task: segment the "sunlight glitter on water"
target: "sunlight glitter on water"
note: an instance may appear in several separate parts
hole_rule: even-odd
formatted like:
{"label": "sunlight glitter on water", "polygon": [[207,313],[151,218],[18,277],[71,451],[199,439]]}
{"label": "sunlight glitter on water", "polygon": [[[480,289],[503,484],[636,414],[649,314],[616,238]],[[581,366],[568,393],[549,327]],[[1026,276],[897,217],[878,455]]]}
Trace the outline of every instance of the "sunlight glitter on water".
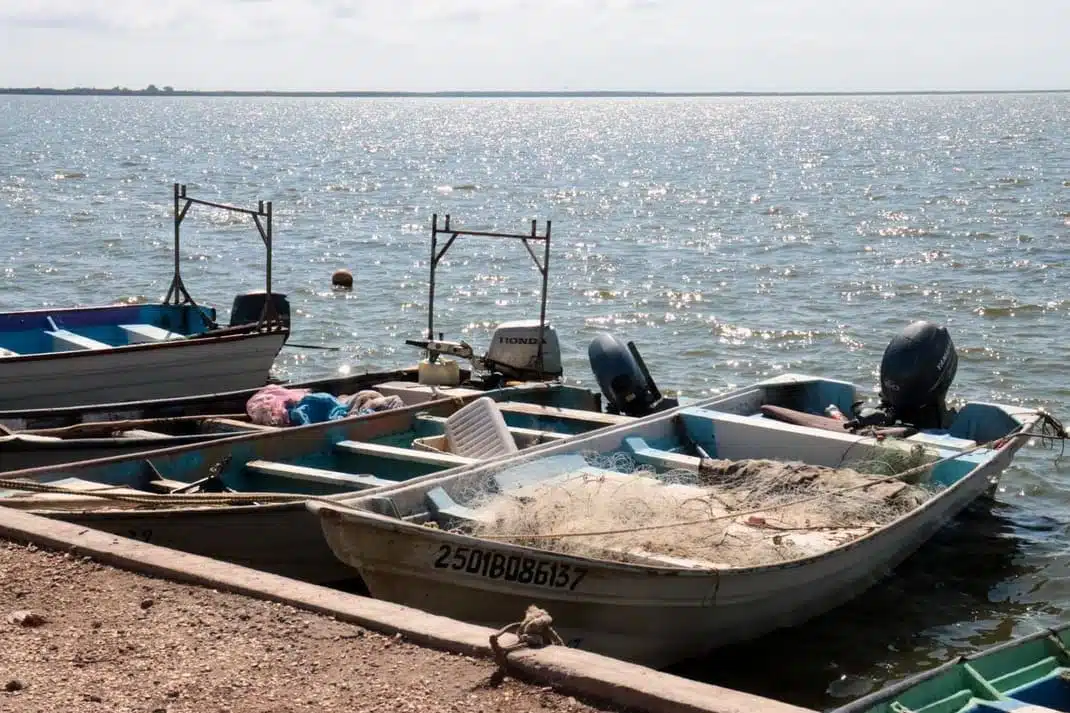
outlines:
{"label": "sunlight glitter on water", "polygon": [[[586,344],[601,329],[635,341],[663,390],[703,396],[791,368],[874,386],[881,353],[895,330],[922,316],[947,323],[962,357],[952,395],[1070,410],[1063,355],[1070,309],[1065,238],[1070,141],[1060,127],[1070,108],[1068,96],[1000,96],[654,100],[365,100],[0,98],[0,118],[9,129],[0,162],[0,309],[161,297],[170,281],[171,183],[186,180],[190,194],[246,206],[272,199],[275,212],[274,287],[288,294],[295,310],[294,341],[338,345],[342,352],[283,350],[279,373],[290,378],[411,364],[419,354],[401,342],[425,329],[431,213],[473,229],[529,231],[531,219],[553,220],[549,315],[560,334],[568,378],[591,386]],[[1062,573],[1045,553],[1058,528],[1035,528],[1035,518],[1070,521],[1070,483],[1038,448],[1016,459],[993,511],[943,535],[914,565],[837,618],[806,630],[810,678],[793,682],[784,695],[809,706],[840,702],[834,680],[884,682],[954,653],[1028,629],[1038,607],[1049,617],[1070,607]],[[440,266],[436,328],[483,349],[495,322],[537,316],[539,276],[521,244],[459,239]],[[253,227],[207,211],[192,213],[183,226],[184,277],[197,300],[227,310],[235,293],[262,287],[263,247]],[[933,594],[928,569],[939,568],[970,597]],[[353,271],[354,292],[341,296],[329,290],[330,274],[341,266]],[[827,632],[835,624],[873,643],[852,649]],[[716,667],[703,674],[723,683],[747,683]],[[883,615],[882,604],[902,612],[902,622]],[[990,591],[1017,594],[989,602]]]}

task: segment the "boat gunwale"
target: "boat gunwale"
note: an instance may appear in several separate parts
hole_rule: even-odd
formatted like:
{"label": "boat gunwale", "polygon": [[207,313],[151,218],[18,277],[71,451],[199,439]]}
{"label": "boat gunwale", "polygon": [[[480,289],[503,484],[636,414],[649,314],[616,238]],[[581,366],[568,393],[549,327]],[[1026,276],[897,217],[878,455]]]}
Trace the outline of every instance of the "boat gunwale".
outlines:
{"label": "boat gunwale", "polygon": [[899,696],[917,686],[947,673],[959,666],[1026,644],[1051,637],[1057,637],[1061,632],[1070,630],[1070,623],[1055,627],[1049,627],[1005,641],[969,654],[960,654],[949,660],[932,668],[917,673],[892,683],[882,688],[839,707],[829,710],[828,713],[867,713],[877,706],[891,702]]}
{"label": "boat gunwale", "polygon": [[[75,516],[80,520],[112,520],[126,517],[161,516],[176,518],[208,515],[213,516],[229,515],[258,512],[269,512],[301,509],[306,507],[307,500],[295,500],[288,502],[252,503],[244,505],[227,504],[223,505],[186,505],[168,507],[109,509],[104,508],[89,510],[40,507],[34,508],[18,508],[21,511],[55,519],[64,519]],[[352,493],[337,493],[329,495],[309,496],[323,499],[333,499],[343,497]],[[223,497],[227,494],[208,493],[215,498]],[[239,493],[243,496],[255,496],[255,493]],[[161,502],[166,501],[167,495],[160,495]]]}
{"label": "boat gunwale", "polygon": [[[1013,454],[1023,446],[1026,439],[1018,437],[1009,439],[997,449],[987,449],[987,457],[949,486],[938,491],[921,505],[858,538],[816,554],[806,555],[778,563],[726,568],[690,568],[620,562],[582,555],[564,554],[541,548],[434,529],[351,505],[410,486],[421,487],[435,479],[407,481],[375,493],[368,491],[348,494],[347,501],[329,504],[310,501],[306,507],[323,518],[323,511],[331,511],[345,519],[365,519],[389,525],[387,529],[428,539],[461,538],[467,545],[482,543],[483,548],[490,545],[547,557],[564,558],[613,570],[635,571],[687,577],[705,576],[719,579],[790,570],[808,566],[870,544],[871,540],[889,535],[907,522],[918,518],[979,478],[985,477],[998,458],[1009,452]],[[442,472],[435,474],[443,482],[466,475],[485,474],[506,464],[520,464],[530,450],[504,460],[463,467],[469,469],[455,473]],[[666,420],[676,417],[683,409],[716,406],[718,398],[732,397],[732,392],[695,404],[682,405],[648,418],[648,422]],[[580,438],[609,436],[623,433],[638,426],[638,422],[609,427],[585,434]],[[1034,425],[1041,419],[1040,411],[1030,410],[1025,413],[1007,414],[1019,422],[1022,431]],[[789,424],[793,430],[812,432],[820,429]],[[566,454],[564,444],[556,443],[542,446],[561,447],[561,455]],[[868,438],[876,442],[872,437],[862,436],[859,443]],[[767,385],[761,382],[749,388]],[[577,445],[571,439],[566,444]]]}
{"label": "boat gunwale", "polygon": [[[230,398],[250,397],[270,384],[266,382],[262,386],[228,391],[210,392],[179,397],[89,404],[49,408],[0,410],[0,421],[44,417],[56,417],[71,416],[81,413],[101,411],[128,411],[156,407],[161,408],[189,406]],[[380,372],[368,371],[338,377],[324,377],[297,382],[286,382],[278,385],[291,389],[301,389],[324,385],[339,381],[356,381],[364,377],[398,380],[408,376],[415,376],[418,372],[418,367],[405,367],[400,369]]]}
{"label": "boat gunwale", "polygon": [[[79,471],[103,467],[116,463],[177,455],[202,448],[226,445],[277,437],[281,434],[306,433],[348,426],[358,421],[366,422],[399,417],[403,415],[413,417],[421,411],[470,401],[492,393],[508,392],[522,394],[559,389],[576,389],[576,387],[553,382],[535,382],[516,386],[467,394],[450,395],[384,411],[356,415],[330,421],[287,427],[279,430],[242,433],[213,440],[208,444],[194,443],[165,447],[159,449],[66,463],[4,472],[3,477],[7,479],[25,478],[35,480],[40,476],[59,471]],[[416,481],[412,479],[408,481],[398,481],[399,485]],[[444,471],[427,475],[442,475]]]}
{"label": "boat gunwale", "polygon": [[887,702],[919,684],[927,682],[952,671],[967,660],[965,656],[960,655],[948,661],[932,668],[891,684],[886,687],[855,700],[840,707],[831,709],[826,713],[864,713],[874,706]]}
{"label": "boat gunwale", "polygon": [[[237,435],[242,432],[229,432],[223,431],[172,435],[167,433],[166,438],[152,437],[84,437],[60,438],[53,440],[27,440],[18,431],[9,436],[0,436],[0,454],[9,452],[16,453],[22,451],[63,451],[67,450],[128,447],[136,448],[153,444],[171,443],[175,445],[185,445],[212,442]],[[288,430],[289,427],[282,427],[277,430]],[[15,472],[0,470],[0,473]]]}
{"label": "boat gunwale", "polygon": [[[158,349],[179,348],[204,344],[233,343],[248,339],[278,336],[288,337],[290,329],[284,328],[267,331],[260,330],[254,323],[250,323],[247,330],[217,335],[207,332],[182,339],[153,342],[148,342],[111,346],[105,349],[98,349],[35,353],[7,356],[0,360],[0,374],[6,364],[16,364],[61,359],[59,360],[93,356],[104,357],[113,353],[133,353]],[[45,413],[53,409],[39,409]],[[0,412],[0,419],[4,414]]]}

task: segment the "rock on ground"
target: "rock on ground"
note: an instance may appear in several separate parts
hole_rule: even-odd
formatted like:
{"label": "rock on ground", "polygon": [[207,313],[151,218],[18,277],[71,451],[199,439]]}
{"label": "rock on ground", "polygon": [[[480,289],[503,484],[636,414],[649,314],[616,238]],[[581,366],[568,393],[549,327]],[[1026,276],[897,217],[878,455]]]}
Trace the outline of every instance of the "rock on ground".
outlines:
{"label": "rock on ground", "polygon": [[[0,711],[7,713],[101,713],[110,712],[153,713],[277,713],[302,711],[472,713],[479,711],[531,712],[536,711],[587,712],[617,709],[584,703],[547,689],[508,679],[496,687],[490,683],[495,667],[490,661],[430,650],[326,617],[282,605],[117,570],[85,558],[0,540]],[[42,620],[39,626],[19,625],[27,610]]]}

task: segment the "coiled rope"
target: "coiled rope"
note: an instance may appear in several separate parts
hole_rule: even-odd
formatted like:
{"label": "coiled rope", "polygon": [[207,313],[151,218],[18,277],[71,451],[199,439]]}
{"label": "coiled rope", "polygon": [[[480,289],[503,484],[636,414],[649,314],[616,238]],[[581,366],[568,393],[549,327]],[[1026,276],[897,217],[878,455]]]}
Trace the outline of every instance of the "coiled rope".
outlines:
{"label": "coiled rope", "polygon": [[[527,607],[523,620],[509,624],[490,635],[489,642],[495,659],[499,667],[495,677],[499,682],[505,676],[507,665],[507,652],[525,646],[540,648],[551,645],[564,645],[564,641],[553,628],[553,619],[547,611],[532,604]],[[508,646],[502,646],[499,641],[500,637],[511,632],[518,641]]]}

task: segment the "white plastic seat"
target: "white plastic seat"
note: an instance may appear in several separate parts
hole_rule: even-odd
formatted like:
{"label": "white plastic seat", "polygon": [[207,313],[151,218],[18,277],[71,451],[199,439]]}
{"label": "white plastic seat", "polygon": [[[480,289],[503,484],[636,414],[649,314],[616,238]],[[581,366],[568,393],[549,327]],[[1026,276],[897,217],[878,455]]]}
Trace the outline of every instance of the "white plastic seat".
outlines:
{"label": "white plastic seat", "polygon": [[454,454],[471,458],[486,459],[504,456],[518,452],[518,447],[494,399],[484,396],[461,408],[446,420],[445,431],[450,450]]}

